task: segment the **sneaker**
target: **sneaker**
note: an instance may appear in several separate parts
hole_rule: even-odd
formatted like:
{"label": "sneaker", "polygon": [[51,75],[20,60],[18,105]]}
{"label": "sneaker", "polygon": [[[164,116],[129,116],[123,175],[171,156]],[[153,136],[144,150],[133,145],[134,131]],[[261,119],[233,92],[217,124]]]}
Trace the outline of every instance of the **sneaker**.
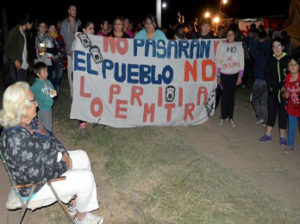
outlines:
{"label": "sneaker", "polygon": [[269,135],[265,134],[259,139],[261,143],[262,142],[266,142],[271,141],[272,137]]}
{"label": "sneaker", "polygon": [[90,213],[86,213],[85,218],[82,220],[80,221],[79,222],[75,216],[74,221],[73,223],[76,224],[102,224],[103,222],[103,217],[94,215]]}
{"label": "sneaker", "polygon": [[286,146],[285,153],[287,153],[291,152],[295,149],[291,146],[288,146],[287,148]]}
{"label": "sneaker", "polygon": [[287,144],[286,138],[284,137],[280,137],[280,141],[279,139],[280,145],[286,146]]}
{"label": "sneaker", "polygon": [[219,119],[218,125],[221,126],[223,126],[225,121],[224,119]]}
{"label": "sneaker", "polygon": [[68,207],[68,211],[71,216],[75,217],[75,216],[77,212],[77,208],[76,207],[72,207],[69,203]]}
{"label": "sneaker", "polygon": [[230,119],[230,123],[232,128],[236,127],[235,123],[234,123],[233,119]]}
{"label": "sneaker", "polygon": [[265,123],[266,122],[262,119],[258,119],[256,122],[257,125],[261,125]]}

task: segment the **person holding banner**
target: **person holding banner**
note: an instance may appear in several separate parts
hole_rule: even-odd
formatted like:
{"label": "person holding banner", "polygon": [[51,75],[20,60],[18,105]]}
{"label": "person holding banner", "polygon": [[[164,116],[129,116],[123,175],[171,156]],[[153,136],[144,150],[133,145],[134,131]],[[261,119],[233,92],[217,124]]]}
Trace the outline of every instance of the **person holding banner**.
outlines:
{"label": "person holding banner", "polygon": [[243,75],[244,67],[244,51],[241,42],[235,42],[236,34],[236,30],[231,25],[227,31],[227,42],[220,42],[220,43],[217,49],[216,60],[217,58],[217,69],[218,83],[223,89],[223,93],[221,101],[221,117],[218,124],[221,126],[224,125],[225,119],[229,118],[230,123],[232,127],[235,127],[235,124],[233,120],[235,91],[237,86],[241,84]]}
{"label": "person holding banner", "polygon": [[165,36],[164,32],[159,29],[158,28],[157,21],[156,17],[152,15],[147,15],[144,21],[144,28],[137,33],[135,37],[135,39],[139,39],[148,40],[146,39],[155,40],[167,40],[166,36]]}
{"label": "person holding banner", "polygon": [[124,20],[121,16],[117,16],[114,21],[113,24],[113,30],[109,33],[107,35],[108,37],[125,38],[130,38],[129,35],[125,32],[124,31]]}
{"label": "person holding banner", "polygon": [[107,19],[103,19],[101,22],[100,27],[101,28],[97,34],[99,36],[107,36],[107,35],[109,32],[109,21]]}
{"label": "person holding banner", "polygon": [[133,32],[132,31],[132,25],[131,21],[127,18],[125,18],[124,21],[124,32],[128,34],[129,36],[129,38],[133,38],[134,36]]}
{"label": "person holding banner", "polygon": [[[91,21],[86,21],[88,22],[83,22],[79,28],[79,32],[82,32],[89,35],[94,35],[94,23]],[[79,123],[79,129],[80,131],[84,131],[86,127],[86,122],[80,120]],[[72,52],[73,50],[73,45],[72,47]]]}
{"label": "person holding banner", "polygon": [[213,35],[211,33],[211,24],[210,20],[206,19],[208,20],[204,20],[201,22],[201,26],[200,31],[196,32],[192,35],[192,39],[212,39],[213,37]]}

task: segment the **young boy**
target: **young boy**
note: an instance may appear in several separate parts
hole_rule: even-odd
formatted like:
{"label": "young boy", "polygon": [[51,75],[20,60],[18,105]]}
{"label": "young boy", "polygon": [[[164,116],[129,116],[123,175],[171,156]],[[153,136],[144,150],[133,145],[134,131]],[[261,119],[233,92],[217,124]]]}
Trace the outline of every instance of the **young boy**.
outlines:
{"label": "young boy", "polygon": [[48,75],[47,65],[42,62],[38,62],[34,65],[33,70],[34,74],[39,78],[36,78],[34,83],[31,87],[31,89],[38,103],[39,110],[38,112],[38,116],[39,120],[43,125],[48,130],[52,131],[52,113],[53,97],[57,96],[56,95],[56,92],[51,82],[47,79]]}

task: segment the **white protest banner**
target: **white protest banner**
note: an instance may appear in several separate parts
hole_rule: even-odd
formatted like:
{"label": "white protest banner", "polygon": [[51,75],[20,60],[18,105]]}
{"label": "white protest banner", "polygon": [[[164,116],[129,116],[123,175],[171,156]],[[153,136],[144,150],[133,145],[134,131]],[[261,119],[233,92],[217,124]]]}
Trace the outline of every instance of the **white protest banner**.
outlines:
{"label": "white protest banner", "polygon": [[71,112],[70,118],[95,123],[99,123],[115,127],[156,126],[185,125],[197,125],[206,121],[214,114],[216,81],[216,72],[215,53],[220,40],[171,40],[165,41],[143,40],[103,37],[77,33],[73,48],[74,88]]}

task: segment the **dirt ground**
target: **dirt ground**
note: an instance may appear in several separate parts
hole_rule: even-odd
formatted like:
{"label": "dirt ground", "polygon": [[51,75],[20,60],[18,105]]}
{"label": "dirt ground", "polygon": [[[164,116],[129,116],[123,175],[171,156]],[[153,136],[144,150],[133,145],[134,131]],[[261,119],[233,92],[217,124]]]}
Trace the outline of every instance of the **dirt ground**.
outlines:
{"label": "dirt ground", "polygon": [[[187,140],[196,147],[199,153],[210,158],[223,167],[246,179],[257,186],[261,190],[267,194],[280,201],[286,207],[300,208],[300,143],[299,132],[296,133],[295,151],[288,154],[284,153],[284,147],[279,145],[279,136],[278,125],[273,129],[273,142],[265,143],[260,143],[258,140],[264,132],[264,127],[255,124],[256,118],[250,103],[248,101],[248,91],[241,89],[237,94],[237,98],[235,113],[236,128],[232,128],[228,123],[221,127],[217,125],[218,117],[220,113],[219,108],[214,116],[207,122],[201,126],[175,127],[170,129],[166,128],[158,128],[167,135],[168,135]],[[94,173],[102,173],[96,176],[99,198],[101,198],[101,214],[105,217],[106,223],[109,223],[109,218],[112,213],[126,214],[126,211],[114,211],[115,206],[110,202],[115,200],[116,195],[110,186],[109,178],[107,177],[104,164],[104,158],[93,158],[91,153],[90,155],[92,162],[97,163],[94,167]],[[0,217],[0,224],[9,223],[16,223],[19,215],[19,211],[6,211],[5,204],[10,184],[4,168],[0,164],[0,174],[1,178],[0,185]],[[46,223],[41,221],[46,219],[48,207],[34,212],[28,211],[23,223]]]}

